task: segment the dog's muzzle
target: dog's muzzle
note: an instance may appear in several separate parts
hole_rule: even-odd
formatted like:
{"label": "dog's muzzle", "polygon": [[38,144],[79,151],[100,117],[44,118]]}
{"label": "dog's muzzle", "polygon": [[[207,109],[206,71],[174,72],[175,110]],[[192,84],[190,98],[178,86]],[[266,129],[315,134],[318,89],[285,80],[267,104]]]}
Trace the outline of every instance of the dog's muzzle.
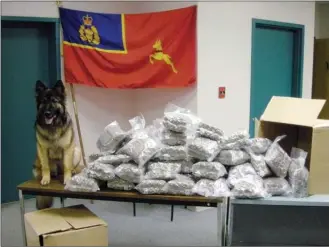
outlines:
{"label": "dog's muzzle", "polygon": [[45,119],[45,123],[48,125],[52,124],[52,123],[56,116],[53,112],[49,111],[45,111],[44,114]]}

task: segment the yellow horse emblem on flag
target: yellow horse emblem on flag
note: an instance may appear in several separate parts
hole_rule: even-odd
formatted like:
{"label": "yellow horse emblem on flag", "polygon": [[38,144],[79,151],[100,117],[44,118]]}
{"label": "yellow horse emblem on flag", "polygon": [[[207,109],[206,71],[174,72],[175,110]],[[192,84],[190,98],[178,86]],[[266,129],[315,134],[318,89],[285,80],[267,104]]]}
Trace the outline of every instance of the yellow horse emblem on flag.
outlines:
{"label": "yellow horse emblem on flag", "polygon": [[100,37],[97,28],[93,25],[92,24],[93,20],[91,16],[85,15],[87,16],[83,16],[82,21],[83,19],[83,24],[81,25],[79,29],[80,39],[83,41],[87,42],[92,45],[99,45],[100,43]]}
{"label": "yellow horse emblem on flag", "polygon": [[151,55],[149,57],[150,63],[153,64],[155,59],[159,61],[164,60],[164,62],[168,65],[170,65],[172,70],[174,73],[178,73],[170,56],[169,55],[164,53],[163,51],[162,44],[161,40],[158,40],[154,43],[153,48],[156,51]]}

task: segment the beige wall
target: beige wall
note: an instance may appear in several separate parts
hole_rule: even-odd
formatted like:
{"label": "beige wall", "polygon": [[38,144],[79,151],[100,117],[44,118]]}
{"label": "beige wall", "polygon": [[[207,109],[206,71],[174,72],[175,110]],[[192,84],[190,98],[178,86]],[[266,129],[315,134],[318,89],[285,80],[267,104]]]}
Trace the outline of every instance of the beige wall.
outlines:
{"label": "beige wall", "polygon": [[315,37],[318,39],[329,38],[329,2],[316,2],[315,11]]}

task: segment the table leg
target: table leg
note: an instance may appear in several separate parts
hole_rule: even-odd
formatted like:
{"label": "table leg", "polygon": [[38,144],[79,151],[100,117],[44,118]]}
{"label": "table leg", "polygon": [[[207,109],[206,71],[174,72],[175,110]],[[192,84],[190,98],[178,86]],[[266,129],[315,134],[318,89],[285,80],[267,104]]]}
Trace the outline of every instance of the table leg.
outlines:
{"label": "table leg", "polygon": [[225,242],[226,237],[227,227],[227,212],[228,198],[224,198],[222,202],[217,204],[217,222],[218,246],[226,246],[226,240]]}
{"label": "table leg", "polygon": [[232,201],[230,200],[228,208],[228,214],[227,231],[227,235],[226,244],[227,246],[231,246],[232,245],[233,229],[234,212],[234,204],[230,202]]}
{"label": "table leg", "polygon": [[60,197],[61,207],[64,208],[65,207],[64,202],[64,198],[62,197]]}
{"label": "table leg", "polygon": [[174,215],[174,205],[171,205],[171,223],[173,221]]}
{"label": "table leg", "polygon": [[137,204],[133,203],[133,215],[135,218],[136,214],[136,205]]}
{"label": "table leg", "polygon": [[24,196],[21,190],[19,190],[19,196],[20,206],[21,220],[22,234],[23,238],[23,242],[24,246],[27,246],[26,234],[25,229],[25,222],[24,218],[25,212],[24,200]]}

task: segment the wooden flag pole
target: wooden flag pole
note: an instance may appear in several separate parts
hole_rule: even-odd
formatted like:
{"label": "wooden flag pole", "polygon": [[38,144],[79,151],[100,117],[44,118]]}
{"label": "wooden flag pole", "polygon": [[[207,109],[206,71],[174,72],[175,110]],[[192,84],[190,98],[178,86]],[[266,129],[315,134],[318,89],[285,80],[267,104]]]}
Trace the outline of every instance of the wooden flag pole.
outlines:
{"label": "wooden flag pole", "polygon": [[85,166],[87,166],[87,164],[85,158],[85,154],[83,142],[81,132],[80,124],[79,119],[77,106],[75,97],[75,93],[73,84],[69,83],[70,87],[70,91],[73,105],[75,117],[79,139],[80,146],[83,160]]}
{"label": "wooden flag pole", "polygon": [[[87,164],[85,158],[85,153],[84,148],[81,131],[79,119],[77,105],[75,97],[75,93],[73,84],[69,83],[65,83],[66,85],[69,84],[70,86],[70,92],[73,106],[75,118],[78,134],[79,140],[82,156],[83,161],[85,166],[87,166]],[[63,57],[63,45],[61,41],[60,49],[61,57]],[[62,1],[56,1],[56,4],[58,8],[61,7],[62,3]]]}

